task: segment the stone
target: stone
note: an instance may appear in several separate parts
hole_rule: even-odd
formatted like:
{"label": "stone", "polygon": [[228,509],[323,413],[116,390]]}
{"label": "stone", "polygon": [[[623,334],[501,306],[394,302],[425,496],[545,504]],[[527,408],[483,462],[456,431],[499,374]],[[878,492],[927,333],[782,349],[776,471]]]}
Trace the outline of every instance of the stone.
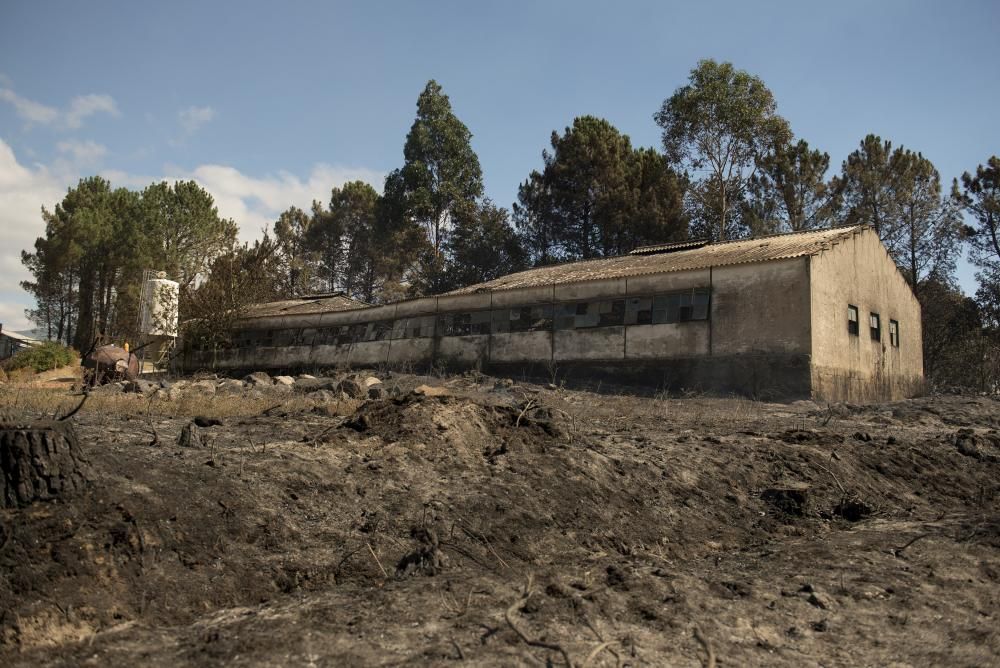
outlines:
{"label": "stone", "polygon": [[413,389],[413,393],[419,396],[434,397],[442,397],[453,396],[449,388],[425,385],[421,385]]}
{"label": "stone", "polygon": [[114,382],[96,386],[90,391],[97,394],[113,394],[123,392],[125,388],[125,382]]}
{"label": "stone", "polygon": [[243,381],[235,379],[224,379],[217,384],[217,392],[225,394],[238,394],[243,392],[246,388],[246,387]]}
{"label": "stone", "polygon": [[295,380],[294,388],[296,392],[309,393],[316,392],[322,390],[337,391],[339,383],[335,379],[327,378],[300,378]]}
{"label": "stone", "polygon": [[831,602],[829,598],[817,591],[812,591],[807,598],[807,602],[816,607],[825,610],[829,610],[831,607]]}
{"label": "stone", "polygon": [[355,378],[348,377],[340,381],[338,385],[338,389],[346,394],[351,398],[363,398],[367,396],[367,387],[362,384],[363,383]]}
{"label": "stone", "polygon": [[183,427],[177,441],[178,446],[190,448],[201,448],[204,444],[201,437],[200,431],[193,421]]}
{"label": "stone", "polygon": [[253,386],[269,386],[274,384],[273,380],[266,372],[258,371],[248,375],[243,379],[246,384]]}
{"label": "stone", "polygon": [[379,385],[368,388],[368,398],[374,400],[379,400],[384,399],[387,395],[386,391]]}
{"label": "stone", "polygon": [[138,379],[140,380],[127,381],[124,386],[124,391],[131,393],[134,393],[146,395],[151,394],[160,388],[158,384],[147,380]]}
{"label": "stone", "polygon": [[318,390],[310,394],[310,399],[318,403],[332,403],[340,400],[339,393],[335,394],[332,390]]}
{"label": "stone", "polygon": [[193,391],[201,394],[212,395],[216,394],[216,381],[207,379],[205,380],[201,380],[191,383],[190,388]]}
{"label": "stone", "polygon": [[276,385],[289,386],[293,386],[295,383],[295,379],[292,377],[283,375],[274,377],[274,381]]}
{"label": "stone", "polygon": [[308,374],[301,374],[297,376],[296,375],[296,380],[315,380],[316,378],[315,376]]}
{"label": "stone", "polygon": [[363,384],[366,388],[370,388],[376,385],[381,385],[382,381],[378,378],[370,376],[364,379]]}

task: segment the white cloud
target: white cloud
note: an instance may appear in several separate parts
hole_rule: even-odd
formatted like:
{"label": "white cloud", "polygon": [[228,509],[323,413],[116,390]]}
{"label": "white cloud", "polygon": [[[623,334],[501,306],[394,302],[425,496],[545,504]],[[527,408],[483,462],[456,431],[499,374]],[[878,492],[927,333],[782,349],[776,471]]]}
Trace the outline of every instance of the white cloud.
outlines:
{"label": "white cloud", "polygon": [[105,146],[92,141],[67,140],[58,142],[57,145],[58,152],[70,155],[74,163],[81,166],[92,165],[100,161],[107,153],[107,149]]}
{"label": "white cloud", "polygon": [[0,99],[14,106],[16,113],[30,124],[38,124],[47,125],[56,121],[59,117],[59,110],[22,97],[9,88],[0,88]]}
{"label": "white cloud", "polygon": [[[212,164],[202,165],[189,170],[174,166],[165,166],[160,175],[143,175],[105,169],[100,173],[116,187],[122,186],[140,189],[156,181],[194,180],[212,194],[221,216],[234,219],[238,223],[242,242],[260,238],[262,229],[271,227],[281,212],[293,205],[308,210],[313,200],[328,202],[331,188],[355,180],[364,180],[380,190],[385,174],[369,169],[339,167],[321,163],[314,166],[305,178],[283,171],[274,175],[250,176],[231,166]],[[23,315],[24,308],[32,306],[30,297],[18,288],[19,281],[28,279],[29,275],[20,262],[20,250],[33,248],[35,238],[44,234],[44,225],[40,214],[41,206],[51,209],[84,174],[82,160],[55,160],[50,166],[40,165],[26,166],[19,163],[11,147],[0,137],[0,320],[7,329],[15,330],[31,328]],[[105,155],[104,146],[91,142],[60,142],[59,151],[75,157],[98,159]]]}
{"label": "white cloud", "polygon": [[5,328],[11,330],[21,330],[31,327],[23,313],[24,309],[32,304],[31,298],[19,288],[19,282],[31,278],[20,262],[20,251],[33,249],[35,238],[45,233],[40,213],[42,206],[52,207],[65,194],[65,185],[70,182],[67,175],[55,175],[42,165],[32,168],[19,165],[11,147],[0,138],[0,319]]}
{"label": "white cloud", "polygon": [[88,95],[73,97],[70,106],[64,117],[66,126],[70,128],[79,128],[85,118],[98,113],[106,113],[114,117],[119,117],[120,113],[114,100],[109,94],[90,94]]}
{"label": "white cloud", "polygon": [[183,130],[186,135],[190,135],[194,133],[203,126],[213,120],[216,114],[215,110],[211,106],[200,107],[192,106],[178,112],[178,119]]}
{"label": "white cloud", "polygon": [[65,111],[22,97],[9,87],[0,88],[0,100],[11,104],[18,116],[25,120],[29,125],[50,125],[63,128],[74,129],[80,128],[86,118],[98,113],[105,113],[115,117],[121,116],[113,97],[106,94],[92,94],[74,97],[71,101],[69,108]]}

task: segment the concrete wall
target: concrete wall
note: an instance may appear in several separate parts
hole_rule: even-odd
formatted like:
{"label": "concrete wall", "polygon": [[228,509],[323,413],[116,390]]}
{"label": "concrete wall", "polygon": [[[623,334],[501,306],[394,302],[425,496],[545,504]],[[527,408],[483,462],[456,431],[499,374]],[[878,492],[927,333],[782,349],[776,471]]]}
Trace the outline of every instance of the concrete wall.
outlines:
{"label": "concrete wall", "polygon": [[[812,385],[815,398],[826,401],[862,401],[903,398],[916,395],[923,390],[923,367],[920,305],[909,286],[873,230],[866,229],[827,251],[811,258],[812,346]],[[868,316],[873,312],[881,315],[882,341],[871,340]],[[857,305],[859,313],[859,334],[855,336],[848,333],[848,305]],[[900,323],[900,347],[894,348],[889,341],[889,319]]]}
{"label": "concrete wall", "polygon": [[632,359],[677,358],[705,355],[709,355],[709,337],[710,321],[697,321],[693,322],[626,327],[625,358]]}
{"label": "concrete wall", "polygon": [[[544,378],[556,370],[560,377],[604,376],[609,381],[660,387],[740,392],[760,396],[809,396],[810,386],[810,297],[808,260],[802,258],[782,261],[501,291],[413,300],[383,307],[322,315],[319,324],[324,327],[415,317],[429,314],[491,310],[495,313],[514,307],[644,297],[698,288],[710,290],[709,319],[689,322],[445,336],[436,328],[434,337],[315,346],[308,355],[296,348],[260,348],[235,355],[193,355],[199,366],[237,369],[391,365],[474,367],[524,374],[539,370]],[[316,326],[316,316],[289,316],[268,321],[283,327]]]}
{"label": "concrete wall", "polygon": [[788,353],[793,354],[809,354],[811,345],[810,324],[810,281],[807,258],[793,258],[758,264],[746,264],[717,267],[712,270],[712,313],[710,332],[710,350],[712,355]]}
{"label": "concrete wall", "polygon": [[456,336],[440,337],[437,342],[437,360],[447,368],[471,368],[480,366],[489,359],[490,335],[464,335]]}
{"label": "concrete wall", "polygon": [[434,356],[434,338],[404,339],[390,340],[386,362],[397,367],[409,366],[413,368],[427,369],[432,365]]}
{"label": "concrete wall", "polygon": [[624,358],[625,346],[625,326],[608,326],[588,329],[554,331],[554,357],[555,361],[580,360],[620,360]]}
{"label": "concrete wall", "polygon": [[552,333],[545,331],[535,331],[533,332],[501,333],[492,335],[490,345],[490,361],[503,362],[534,362],[549,363],[552,358]]}

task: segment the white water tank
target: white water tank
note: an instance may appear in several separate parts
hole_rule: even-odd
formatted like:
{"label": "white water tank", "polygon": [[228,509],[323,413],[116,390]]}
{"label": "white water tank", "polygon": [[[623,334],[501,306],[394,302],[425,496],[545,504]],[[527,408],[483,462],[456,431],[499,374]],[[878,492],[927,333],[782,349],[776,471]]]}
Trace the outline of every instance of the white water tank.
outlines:
{"label": "white water tank", "polygon": [[163,278],[153,278],[146,281],[142,289],[141,321],[140,328],[142,334],[151,336],[172,337],[177,337],[179,287],[179,283]]}

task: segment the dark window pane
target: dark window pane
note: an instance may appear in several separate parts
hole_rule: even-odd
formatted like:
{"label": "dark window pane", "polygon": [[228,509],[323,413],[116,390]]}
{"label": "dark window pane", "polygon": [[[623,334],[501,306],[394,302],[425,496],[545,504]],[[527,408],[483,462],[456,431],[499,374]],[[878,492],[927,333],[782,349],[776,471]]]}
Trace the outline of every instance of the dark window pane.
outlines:
{"label": "dark window pane", "polygon": [[507,309],[493,311],[493,333],[506,333],[510,332],[510,315]]}
{"label": "dark window pane", "polygon": [[625,308],[625,300],[615,300],[613,301],[599,303],[599,326],[615,326],[624,324]]}

